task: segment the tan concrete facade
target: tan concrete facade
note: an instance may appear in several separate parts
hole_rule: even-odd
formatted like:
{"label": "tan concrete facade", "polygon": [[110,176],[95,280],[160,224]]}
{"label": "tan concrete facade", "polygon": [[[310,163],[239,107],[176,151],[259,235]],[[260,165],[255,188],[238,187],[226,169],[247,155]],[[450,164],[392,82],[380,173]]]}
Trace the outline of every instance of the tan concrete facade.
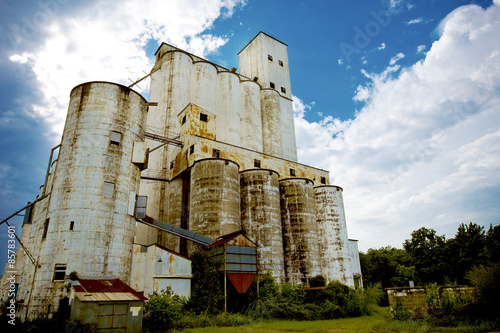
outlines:
{"label": "tan concrete facade", "polygon": [[[156,53],[156,62],[152,70],[149,102],[128,87],[105,82],[89,82],[72,89],[67,119],[57,161],[53,163],[47,182],[41,189],[41,195],[51,194],[34,205],[31,226],[22,232],[29,251],[35,257],[36,266],[25,259],[18,297],[23,305],[19,312],[22,317],[33,318],[50,315],[57,310],[59,300],[66,295],[67,276],[74,271],[87,278],[118,278],[145,294],[169,285],[178,293],[188,297],[190,269],[189,254],[199,248],[185,240],[136,221],[133,215],[136,195],[147,198],[146,214],[156,219],[215,239],[225,234],[241,230],[256,244],[260,273],[269,272],[280,282],[305,283],[313,276],[322,274],[329,280],[338,280],[354,287],[353,274],[361,274],[358,268],[353,269],[358,253],[349,244],[341,188],[331,185],[328,171],[298,163],[297,158],[287,52],[285,44],[261,32],[239,53],[240,73],[233,69],[227,69],[167,44],[162,44]],[[161,143],[155,137],[173,138],[174,145]]]}

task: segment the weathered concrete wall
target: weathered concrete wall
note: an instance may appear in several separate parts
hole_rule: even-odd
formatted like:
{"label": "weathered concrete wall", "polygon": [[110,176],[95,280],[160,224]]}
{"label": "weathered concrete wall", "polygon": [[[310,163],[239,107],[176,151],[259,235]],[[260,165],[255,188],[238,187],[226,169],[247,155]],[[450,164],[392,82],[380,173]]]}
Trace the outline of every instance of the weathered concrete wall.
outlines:
{"label": "weathered concrete wall", "polygon": [[320,263],[318,237],[318,230],[314,208],[315,203],[313,187],[313,182],[307,179],[293,178],[280,180],[281,211],[284,253],[285,259],[285,270],[286,280],[295,284],[301,282],[308,283],[309,279],[317,275],[321,274]]}
{"label": "weathered concrete wall", "polygon": [[[38,314],[56,311],[58,304],[58,300],[64,293],[64,281],[53,281],[56,264],[66,264],[66,274],[76,270],[79,274],[95,277],[111,276],[119,278],[128,283],[131,264],[131,252],[135,229],[135,219],[127,214],[130,191],[137,193],[139,189],[140,169],[131,163],[133,141],[144,141],[145,121],[147,110],[146,102],[142,96],[128,88],[120,85],[104,82],[90,82],[76,87],[72,90],[66,123],[51,192],[46,212],[42,212],[34,218],[33,244],[41,244],[37,252],[39,267],[32,283],[23,286],[25,292],[22,296],[32,299],[27,317],[32,318]],[[110,141],[112,131],[121,133],[118,145]]]}
{"label": "weathered concrete wall", "polygon": [[[419,309],[423,308],[428,306],[426,298],[426,287],[400,287],[396,288],[387,288],[386,290],[388,294],[390,309],[393,314],[396,309],[396,307],[399,301],[403,308],[414,313]],[[473,291],[473,287],[463,286],[442,286],[438,289],[436,302],[439,303],[445,297],[451,298],[458,297],[464,297],[472,299]]]}
{"label": "weathered concrete wall", "polygon": [[245,171],[240,173],[241,205],[241,228],[246,232],[248,237],[258,245],[257,250],[259,269],[260,273],[270,272],[275,279],[279,282],[284,280],[284,265],[283,243],[281,223],[280,193],[279,188],[278,175],[275,171],[255,169]]}
{"label": "weathered concrete wall", "polygon": [[240,131],[240,84],[238,75],[230,72],[220,72],[217,78],[217,115],[216,123],[218,140],[239,146],[241,144]]}
{"label": "weathered concrete wall", "polygon": [[360,261],[359,257],[358,240],[349,239],[349,253],[350,257],[351,267],[350,271],[352,275],[354,286],[355,288],[362,287],[363,287],[363,281]]}
{"label": "weathered concrete wall", "polygon": [[262,131],[262,122],[260,100],[260,86],[254,81],[249,80],[247,81],[242,81],[240,87],[240,98],[241,140],[241,147],[256,151],[263,152]]}
{"label": "weathered concrete wall", "polygon": [[261,90],[261,111],[262,117],[263,149],[263,153],[277,157],[283,157],[282,154],[283,147],[282,142],[282,116],[280,106],[280,99],[279,95],[275,90],[269,89]]}
{"label": "weathered concrete wall", "polygon": [[342,188],[335,186],[320,186],[314,188],[315,198],[315,205],[316,219],[318,227],[318,233],[320,260],[321,271],[323,276],[329,281],[337,280],[344,284],[354,287],[353,279],[351,271],[351,262],[345,217],[343,205]]}
{"label": "weathered concrete wall", "polygon": [[189,225],[188,229],[192,231],[214,239],[222,235],[237,231],[241,229],[240,216],[240,191],[239,166],[232,161],[219,159],[198,160],[193,166],[191,170],[191,178],[189,210]]}
{"label": "weathered concrete wall", "polygon": [[142,292],[147,297],[155,291],[160,292],[168,286],[172,288],[173,292],[181,296],[189,298],[191,290],[191,280],[192,275],[191,264],[191,260],[174,253],[161,248],[156,245],[145,247],[134,243],[132,265],[130,281],[130,286],[137,291]]}

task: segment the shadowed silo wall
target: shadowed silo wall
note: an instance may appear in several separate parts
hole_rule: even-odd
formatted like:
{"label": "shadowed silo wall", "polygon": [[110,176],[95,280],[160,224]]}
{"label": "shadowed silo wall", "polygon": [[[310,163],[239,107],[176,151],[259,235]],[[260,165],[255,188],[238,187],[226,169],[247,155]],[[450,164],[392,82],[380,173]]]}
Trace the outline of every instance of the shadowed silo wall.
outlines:
{"label": "shadowed silo wall", "polygon": [[[66,275],[75,270],[82,276],[119,278],[128,283],[131,266],[132,246],[135,230],[135,219],[127,214],[130,191],[138,193],[140,178],[140,169],[131,162],[134,141],[144,141],[145,123],[147,108],[145,98],[127,87],[107,82],[90,82],[75,87],[71,92],[68,112],[46,217],[46,231],[42,231],[37,241],[42,243],[38,259],[40,266],[37,272],[31,298],[30,314],[34,314],[38,311],[47,311],[48,303],[42,304],[44,298],[50,295],[54,303],[51,307],[54,311],[58,306],[57,301],[63,290],[64,281],[54,281],[55,264],[66,264]],[[118,141],[112,141],[112,132],[120,133]]]}
{"label": "shadowed silo wall", "polygon": [[262,124],[263,146],[263,153],[278,157],[282,157],[282,144],[281,121],[280,96],[275,90],[265,89],[261,91],[261,106]]}
{"label": "shadowed silo wall", "polygon": [[335,186],[320,186],[314,188],[315,198],[315,206],[319,240],[320,265],[322,274],[329,281],[337,280],[350,286],[354,286],[350,267],[349,244],[343,204],[342,188]]}
{"label": "shadowed silo wall", "polygon": [[315,213],[315,202],[312,180],[301,178],[280,179],[281,210],[284,250],[286,279],[293,283],[307,282],[311,278],[321,273],[319,261],[318,232]]}
{"label": "shadowed silo wall", "polygon": [[283,254],[283,242],[281,226],[280,195],[278,177],[277,172],[270,170],[257,169],[253,170],[247,170],[240,173],[241,201],[241,225],[247,236],[258,245],[258,253],[259,273],[271,272],[272,276],[278,281],[283,281],[284,277]]}
{"label": "shadowed silo wall", "polygon": [[191,173],[191,178],[189,210],[189,230],[214,239],[222,235],[237,231],[241,229],[240,218],[240,191],[239,168],[238,164],[228,160],[218,159],[207,159],[198,161],[192,166]]}

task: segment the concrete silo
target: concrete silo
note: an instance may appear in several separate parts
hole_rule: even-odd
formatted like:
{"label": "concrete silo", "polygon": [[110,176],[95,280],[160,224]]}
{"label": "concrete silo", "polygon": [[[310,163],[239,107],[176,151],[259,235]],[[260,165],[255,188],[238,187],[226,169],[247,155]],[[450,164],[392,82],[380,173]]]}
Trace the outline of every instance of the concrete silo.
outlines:
{"label": "concrete silo", "polygon": [[[45,220],[36,238],[41,243],[38,261],[39,267],[35,276],[30,296],[31,302],[28,315],[42,312],[47,306],[57,308],[59,298],[64,290],[65,276],[75,270],[80,276],[107,277],[119,278],[128,283],[131,266],[132,246],[135,230],[135,219],[129,213],[128,207],[129,197],[139,191],[140,171],[139,167],[131,163],[134,141],[144,141],[145,125],[147,110],[146,100],[136,92],[124,86],[106,82],[89,82],[75,87],[71,92],[69,107],[56,169],[53,178],[48,207],[46,211]],[[50,295],[51,302],[47,303],[47,295]]]}
{"label": "concrete silo", "polygon": [[325,186],[314,187],[315,199],[315,207],[319,236],[320,265],[322,274],[329,281],[339,281],[350,286],[354,286],[351,268],[349,249],[349,244],[343,203],[342,188],[337,186]]}
{"label": "concrete silo", "polygon": [[318,239],[318,231],[315,213],[315,204],[313,186],[313,181],[303,178],[289,178],[280,180],[281,212],[283,236],[286,280],[294,283],[307,282],[312,277],[321,274]]}
{"label": "concrete silo", "polygon": [[284,280],[284,267],[283,242],[281,224],[280,192],[278,179],[279,175],[275,171],[263,169],[252,169],[240,172],[241,206],[241,227],[245,231],[247,236],[258,245],[257,249],[259,269],[259,272],[263,274],[269,272],[278,282]]}
{"label": "concrete silo", "polygon": [[240,190],[239,167],[235,162],[229,160],[219,159],[205,159],[196,161],[191,169],[190,195],[189,198],[189,224],[188,229],[196,233],[215,239],[222,235],[237,231],[241,229],[240,218]]}

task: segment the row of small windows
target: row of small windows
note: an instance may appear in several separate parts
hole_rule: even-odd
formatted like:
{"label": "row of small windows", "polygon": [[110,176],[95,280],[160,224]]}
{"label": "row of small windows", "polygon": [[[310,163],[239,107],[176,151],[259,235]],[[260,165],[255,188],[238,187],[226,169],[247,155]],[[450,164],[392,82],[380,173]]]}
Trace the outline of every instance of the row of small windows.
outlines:
{"label": "row of small windows", "polygon": [[[284,65],[282,61],[283,60],[278,60],[279,66],[283,67]],[[273,59],[272,55],[269,55],[268,53],[268,59],[269,61],[273,61]]]}
{"label": "row of small windows", "polygon": [[[207,122],[208,122],[208,115],[203,113],[200,113],[200,121]],[[185,115],[182,117],[181,124],[185,124],[187,120],[186,115]]]}
{"label": "row of small windows", "polygon": [[[273,89],[275,89],[275,84],[274,82],[270,82],[270,87]],[[286,94],[286,88],[282,87],[281,88],[281,92],[285,94]]]}

